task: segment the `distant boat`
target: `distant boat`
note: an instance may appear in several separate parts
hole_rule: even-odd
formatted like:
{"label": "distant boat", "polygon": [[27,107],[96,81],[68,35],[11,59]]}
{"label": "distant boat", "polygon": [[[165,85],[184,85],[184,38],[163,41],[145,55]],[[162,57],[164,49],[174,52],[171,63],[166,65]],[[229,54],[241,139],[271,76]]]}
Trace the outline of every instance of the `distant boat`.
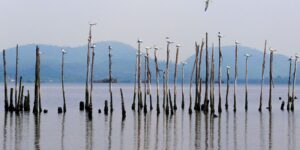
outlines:
{"label": "distant boat", "polygon": [[[109,83],[110,79],[109,81],[109,78],[104,78],[106,79],[99,80],[95,80],[92,82],[97,83]],[[117,81],[118,83],[117,78],[112,78],[112,83],[117,83]]]}

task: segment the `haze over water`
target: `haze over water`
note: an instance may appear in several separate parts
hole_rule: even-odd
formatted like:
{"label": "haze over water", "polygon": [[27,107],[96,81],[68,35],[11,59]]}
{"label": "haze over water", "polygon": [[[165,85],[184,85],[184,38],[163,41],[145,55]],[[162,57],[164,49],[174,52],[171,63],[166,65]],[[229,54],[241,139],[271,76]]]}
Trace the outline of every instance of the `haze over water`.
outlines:
{"label": "haze over water", "polygon": [[[178,110],[172,115],[166,116],[163,112],[157,117],[155,108],[157,99],[153,98],[153,102],[154,110],[148,112],[145,117],[144,112],[138,113],[131,110],[133,91],[133,84],[113,84],[114,113],[105,116],[103,112],[104,100],[109,98],[108,88],[108,84],[94,84],[93,101],[93,118],[91,122],[87,117],[86,112],[79,112],[79,101],[84,99],[84,84],[69,84],[65,85],[67,101],[67,112],[65,115],[61,114],[57,114],[57,107],[62,105],[61,84],[42,84],[41,86],[42,106],[50,111],[46,114],[41,113],[40,117],[36,117],[31,113],[21,113],[19,116],[14,113],[4,113],[3,107],[0,108],[1,112],[0,119],[0,149],[6,150],[17,149],[43,149],[48,150],[95,149],[111,149],[115,150],[128,149],[168,149],[172,150],[193,149],[222,149],[226,150],[253,149],[259,149],[263,150],[272,149],[278,150],[287,149],[300,149],[300,145],[296,143],[300,135],[299,129],[300,125],[299,115],[300,115],[299,103],[296,100],[294,112],[281,111],[280,108],[281,101],[277,100],[280,95],[286,101],[287,93],[287,85],[275,85],[273,93],[273,109],[271,113],[264,108],[267,106],[268,94],[268,88],[266,84],[264,90],[263,113],[258,112],[259,93],[260,85],[249,85],[249,105],[248,112],[244,112],[244,86],[241,84],[238,89],[237,113],[233,113],[232,109],[233,103],[233,85],[230,86],[229,109],[226,113],[224,106],[226,88],[224,84],[222,88],[223,112],[217,118],[213,118],[209,115],[193,112],[192,116],[188,114],[188,85],[185,85],[185,109],[181,110],[180,106],[181,102],[181,88],[178,88],[177,99]],[[121,104],[119,88],[123,89],[127,115],[126,119],[122,123],[121,110]],[[25,84],[25,87],[33,92],[33,84]],[[296,86],[296,96],[300,91],[300,87]],[[155,91],[152,87],[152,98],[156,95]],[[32,105],[34,93],[31,93],[31,103]],[[98,114],[98,108],[101,108],[102,113]],[[0,85],[0,91],[3,91],[3,85]],[[217,88],[215,98],[218,99]],[[3,106],[3,101],[0,102],[0,106]],[[3,100],[3,93],[0,97]],[[162,97],[160,103],[162,105]]]}

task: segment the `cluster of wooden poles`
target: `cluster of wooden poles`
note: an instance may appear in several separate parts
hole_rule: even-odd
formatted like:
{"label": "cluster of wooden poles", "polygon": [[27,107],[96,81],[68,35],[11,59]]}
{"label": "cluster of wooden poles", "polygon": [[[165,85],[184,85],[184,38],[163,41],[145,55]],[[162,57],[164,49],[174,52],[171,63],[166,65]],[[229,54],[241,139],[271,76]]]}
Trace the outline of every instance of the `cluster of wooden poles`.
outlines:
{"label": "cluster of wooden poles", "polygon": [[[205,39],[202,40],[201,44],[195,43],[195,58],[189,82],[189,106],[188,111],[191,115],[193,110],[208,113],[210,109],[211,114],[215,115],[215,63],[214,44],[212,44],[211,58],[209,61],[208,34],[206,33]],[[153,111],[151,88],[152,81],[150,65],[149,52],[151,48],[146,47],[146,53],[142,55],[141,48],[142,40],[137,41],[138,46],[136,56],[135,76],[133,101],[131,107],[132,110],[136,110],[136,104],[138,113],[142,111],[146,114],[148,110],[147,106],[148,100],[150,103],[150,111]],[[169,84],[170,64],[170,46],[173,42],[167,36],[166,40],[167,44],[167,51],[166,66],[164,70],[158,67],[158,62],[157,53],[159,49],[153,46],[154,52],[156,87],[156,99],[157,103],[156,107],[157,115],[161,113],[160,106],[160,97],[159,92],[160,85],[159,81],[162,72],[163,84],[163,97],[162,106],[166,115],[173,114],[177,109],[177,81],[179,54],[180,45],[176,45],[176,51],[173,96],[173,101]],[[10,103],[8,103],[8,99],[5,50],[3,50],[4,78],[4,97],[5,111],[14,111],[18,113],[20,111],[30,111],[30,95],[28,89],[27,96],[23,96],[24,88],[21,75],[18,88],[18,45],[16,48],[16,64],[15,89],[10,88]],[[93,74],[94,68],[95,44],[92,44],[92,27],[96,24],[90,24],[89,33],[87,53],[87,68],[86,73],[85,102],[80,100],[80,110],[85,110],[92,118],[92,110]],[[290,58],[289,76],[288,85],[288,91],[287,110],[294,111],[296,73],[297,71],[297,61],[299,57],[296,54],[295,59]],[[37,45],[36,50],[35,81],[33,113],[38,114],[42,111],[40,85],[40,57],[41,53]],[[222,34],[218,33],[219,62],[218,75],[218,112],[222,113],[222,96],[221,92],[222,76],[222,63],[223,59],[222,55],[221,42]],[[113,112],[112,74],[112,47],[109,45],[109,80],[110,110],[108,107],[108,101],[105,99],[104,108],[104,112],[107,116],[109,110]],[[237,98],[238,60],[238,48],[239,42],[235,40],[235,64],[233,106],[233,111],[236,112]],[[272,111],[272,88],[274,87],[273,80],[273,55],[275,50],[270,48],[269,88],[269,98],[267,110]],[[64,56],[67,52],[62,49],[62,58],[61,75],[63,99],[63,107],[58,107],[58,113],[66,113],[66,101],[64,87]],[[258,110],[262,111],[263,94],[264,74],[266,61],[267,41],[265,42],[262,67],[261,84],[259,106]],[[248,111],[248,60],[251,55],[245,54],[246,59],[245,94],[245,110]],[[181,108],[185,109],[184,78],[184,70],[185,62],[181,62],[181,71],[182,75],[181,84]],[[231,67],[226,65],[227,71],[227,81],[225,103],[225,109],[228,110],[228,103],[230,79],[229,74]],[[205,59],[205,75],[204,80],[205,84],[203,104],[202,101],[202,81],[203,81],[201,64]],[[122,111],[122,118],[125,119],[126,113],[122,89],[120,88]],[[142,62],[141,57],[144,56],[144,77],[143,82],[144,86],[144,90],[142,93]],[[15,91],[15,106],[13,103],[13,91]],[[285,103],[283,100],[281,108],[283,111]],[[192,90],[196,91],[193,99]],[[92,54],[92,59],[90,65],[90,54]],[[205,58],[202,57],[205,49]],[[101,108],[97,111],[101,114]],[[195,83],[195,87],[193,90],[193,83]],[[45,114],[48,111],[44,109]],[[292,65],[294,68],[292,72]]]}
{"label": "cluster of wooden poles", "polygon": [[[214,44],[212,44],[211,58],[209,61],[208,39],[208,35],[206,32],[206,38],[202,40],[201,44],[195,43],[195,57],[191,75],[190,77],[189,92],[189,106],[188,110],[191,115],[193,111],[203,111],[204,113],[208,113],[210,108],[211,115],[215,113],[215,65]],[[164,70],[163,70],[158,67],[157,54],[158,48],[154,47],[154,53],[156,85],[156,93],[157,103],[156,110],[158,115],[160,111],[159,81],[161,71],[163,75],[163,102],[162,106],[164,111],[167,115],[172,114],[177,110],[177,87],[178,59],[180,45],[176,45],[176,51],[173,95],[173,102],[172,100],[171,91],[169,85],[169,76],[170,46],[173,42],[168,38],[166,39],[167,45],[167,51],[166,66]],[[150,108],[150,112],[153,108],[152,106],[151,83],[151,74],[149,66],[149,47],[146,48],[144,69],[144,92],[142,94],[141,59],[142,54],[141,51],[141,46],[142,40],[137,40],[138,46],[136,57],[134,92],[132,106],[132,110],[136,110],[136,97],[137,99],[137,111],[140,112],[142,108],[145,114],[147,111],[147,96],[149,96]],[[288,87],[288,91],[287,110],[294,111],[295,87],[297,67],[297,59],[299,58],[296,54],[294,61],[290,60],[290,69]],[[218,78],[218,112],[222,113],[222,96],[221,92],[222,76],[222,59],[221,38],[223,37],[219,31],[218,36],[219,59]],[[235,64],[233,106],[233,111],[236,112],[237,108],[237,90],[238,68],[238,48],[239,42],[235,40]],[[270,48],[269,89],[268,110],[272,111],[272,88],[274,87],[273,80],[273,55],[276,50]],[[264,75],[266,59],[267,41],[265,41],[264,53],[263,57],[261,85],[259,106],[258,110],[262,112],[263,93]],[[248,111],[248,60],[251,55],[245,54],[246,61],[245,90],[245,111]],[[226,66],[227,70],[227,80],[225,104],[226,112],[228,109],[228,103],[230,79],[229,72],[231,66]],[[181,85],[182,91],[182,96],[181,108],[184,109],[185,105],[185,97],[183,84],[184,82],[184,68],[185,62],[181,62],[182,70],[182,81]],[[205,59],[205,78],[204,101],[201,105],[202,96],[202,83],[203,79],[201,76],[202,70],[201,65]],[[206,57],[202,58],[205,45],[205,51]],[[285,102],[283,101],[281,108],[283,111]],[[291,77],[293,81],[292,91],[291,89]],[[293,76],[292,73],[292,64],[294,62]],[[194,99],[192,93],[193,89],[195,94]],[[195,82],[195,89],[192,88]],[[291,90],[293,94],[289,94]],[[142,96],[144,94],[144,101]]]}

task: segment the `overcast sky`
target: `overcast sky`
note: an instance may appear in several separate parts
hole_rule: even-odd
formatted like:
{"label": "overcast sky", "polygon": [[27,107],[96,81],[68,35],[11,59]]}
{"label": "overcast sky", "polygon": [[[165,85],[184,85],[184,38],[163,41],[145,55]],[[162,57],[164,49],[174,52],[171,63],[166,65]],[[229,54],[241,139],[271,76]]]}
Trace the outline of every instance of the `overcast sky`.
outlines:
{"label": "overcast sky", "polygon": [[204,12],[204,0],[46,0],[1,0],[0,11],[0,48],[14,47],[17,43],[22,44],[38,43],[59,45],[64,46],[76,46],[86,44],[88,31],[88,22],[97,22],[98,24],[94,29],[94,41],[111,40],[117,40],[131,45],[136,47],[136,42],[137,38],[141,38],[144,42],[142,47],[157,45],[165,50],[160,56],[164,56],[166,46],[164,37],[169,36],[175,43],[179,43],[182,47],[181,52],[182,59],[186,58],[194,52],[194,41],[201,41],[207,31],[209,34],[209,43],[217,42],[217,32],[222,32],[225,36],[223,40],[223,45],[232,45],[234,40],[238,40],[245,46],[262,49],[266,38],[269,42],[269,47],[273,47],[283,54],[292,55],[300,51],[300,39],[298,35],[300,34],[300,0],[214,0],[209,7],[207,12]]}

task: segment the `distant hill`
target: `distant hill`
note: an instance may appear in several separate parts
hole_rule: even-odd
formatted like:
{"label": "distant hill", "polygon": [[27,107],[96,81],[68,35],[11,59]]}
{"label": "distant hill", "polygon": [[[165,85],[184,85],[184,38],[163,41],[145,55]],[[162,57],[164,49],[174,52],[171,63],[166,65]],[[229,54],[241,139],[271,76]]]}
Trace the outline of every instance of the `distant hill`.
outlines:
{"label": "distant hill", "polygon": [[[65,82],[85,82],[87,45],[76,47],[64,47],[40,44],[39,46],[42,53],[41,58],[41,80],[47,82],[60,82],[60,76],[61,54],[60,48],[64,48],[67,52],[65,56]],[[134,81],[135,59],[136,49],[129,45],[120,42],[112,41],[105,41],[96,43],[95,56],[94,76],[95,80],[107,78],[108,74],[108,45],[111,45],[113,49],[112,66],[113,77],[117,78],[121,82],[130,82]],[[252,81],[258,81],[261,77],[262,51],[242,46],[239,49],[239,53],[238,58],[239,62],[238,66],[239,72],[239,80],[243,80],[245,75],[245,63],[244,54],[249,52],[252,56],[249,60],[249,79]],[[35,50],[36,44],[30,44],[28,45],[23,45],[19,46],[19,75],[23,75],[23,80],[29,82],[34,80],[35,54]],[[285,82],[288,75],[288,57],[281,55],[275,54],[274,59],[274,72],[273,76],[283,82]],[[225,79],[225,66],[228,65],[232,66],[231,73],[231,77],[233,77],[234,67],[234,46],[226,46],[222,48],[223,54],[223,79]],[[8,79],[14,79],[15,69],[15,48],[9,48],[7,51],[7,57]],[[188,63],[185,70],[185,81],[189,80],[195,55],[193,55],[186,60]],[[205,71],[205,51],[203,51],[202,70],[202,77],[204,77]],[[174,63],[170,62],[170,80],[173,81]],[[155,67],[154,60],[150,58],[150,63],[153,78],[154,80],[154,71]],[[0,81],[3,81],[3,64],[1,59],[0,66]],[[216,70],[218,67],[218,49],[215,47],[215,56],[216,64],[215,62]],[[268,78],[269,59],[269,55],[267,55],[266,68],[266,72],[265,77]],[[159,63],[159,67],[164,70],[165,67],[165,62],[161,60]],[[178,78],[181,79],[181,73],[178,73]],[[300,73],[298,68],[298,77]],[[209,50],[210,56],[211,54],[211,50]],[[153,52],[149,55],[153,56]],[[141,62],[145,62],[143,58]]]}

